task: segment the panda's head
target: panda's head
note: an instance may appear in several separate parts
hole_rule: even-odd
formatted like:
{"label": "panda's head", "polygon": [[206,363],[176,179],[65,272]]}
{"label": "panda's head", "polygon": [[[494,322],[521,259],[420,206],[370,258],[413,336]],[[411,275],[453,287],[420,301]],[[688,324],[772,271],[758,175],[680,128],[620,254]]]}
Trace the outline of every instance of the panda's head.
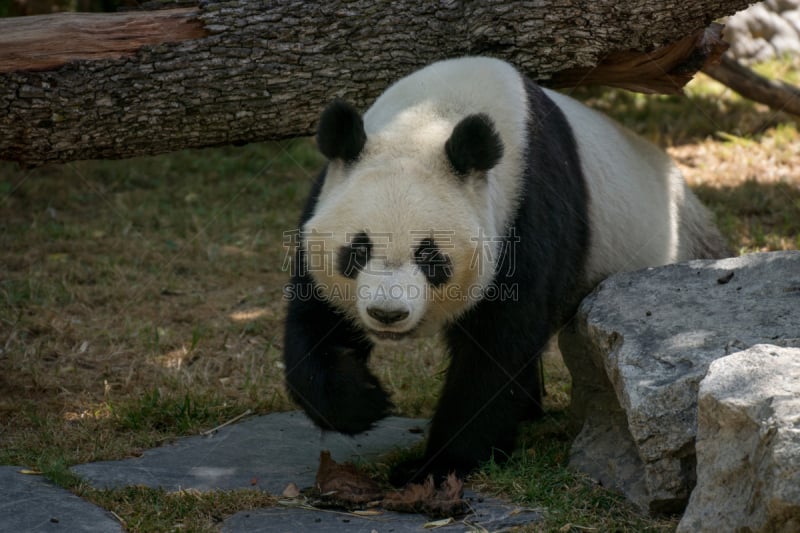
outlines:
{"label": "panda's head", "polygon": [[493,218],[491,171],[503,157],[503,143],[490,118],[484,114],[445,113],[424,103],[406,108],[387,119],[370,121],[370,111],[363,120],[358,111],[345,102],[335,101],[322,113],[317,138],[318,147],[329,163],[313,215],[303,227],[303,244],[306,254],[306,266],[327,300],[347,314],[374,341],[396,340],[435,332],[480,300],[494,273],[498,229]]}

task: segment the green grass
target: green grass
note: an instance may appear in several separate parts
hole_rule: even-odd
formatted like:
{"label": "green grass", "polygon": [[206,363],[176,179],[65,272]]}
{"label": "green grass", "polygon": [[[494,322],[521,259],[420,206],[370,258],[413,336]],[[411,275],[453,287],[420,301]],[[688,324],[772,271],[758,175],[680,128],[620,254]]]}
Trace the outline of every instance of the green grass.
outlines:
{"label": "green grass", "polygon": [[501,465],[491,462],[473,479],[473,483],[484,486],[482,490],[504,494],[520,504],[529,506],[542,513],[544,518],[543,522],[532,526],[532,531],[553,531],[576,532],[580,531],[651,532],[673,531],[678,522],[673,518],[646,518],[620,495],[598,485],[590,479],[570,469],[567,464],[569,454],[570,438],[562,428],[569,424],[563,413],[555,413],[545,421],[529,425],[521,436],[519,450],[506,462]]}
{"label": "green grass", "polygon": [[[295,229],[302,202],[323,162],[308,139],[285,142],[189,151],[123,161],[80,162],[28,171],[0,163],[0,458],[0,462],[39,470],[59,484],[119,515],[130,531],[214,531],[222,518],[239,510],[275,504],[272,498],[256,491],[171,493],[138,487],[109,491],[92,490],[68,471],[69,466],[83,462],[124,458],[177,438],[210,429],[249,410],[259,414],[293,408],[282,385],[283,286],[287,281],[284,231]],[[582,91],[579,96],[671,150],[700,197],[711,207],[731,245],[741,252],[800,248],[800,188],[797,122],[740,98],[702,78],[690,86],[688,97],[647,97],[620,92]],[[661,531],[674,529],[674,520],[642,517],[616,495],[566,468],[569,440],[562,428],[570,390],[569,376],[559,360],[547,360],[549,418],[526,429],[519,451],[503,466],[489,465],[475,477],[475,483],[542,511],[547,521],[535,530]],[[422,341],[411,347],[378,350],[372,364],[403,416],[426,417],[432,414],[447,364],[433,341]],[[791,81],[797,72],[778,62],[763,68]],[[374,467],[377,474],[408,455],[399,454]]]}
{"label": "green grass", "polygon": [[113,403],[109,403],[111,415],[117,422],[121,431],[139,431],[145,429],[156,431],[176,431],[181,434],[185,434],[214,422],[219,418],[214,414],[212,406],[217,402],[192,397],[188,392],[181,397],[163,397],[157,388],[146,392],[134,403],[124,403],[118,407]]}
{"label": "green grass", "polygon": [[203,492],[188,490],[173,492],[137,486],[105,491],[99,491],[79,486],[75,490],[81,496],[104,508],[115,509],[115,513],[128,531],[174,531],[183,530],[195,532],[217,532],[224,518],[236,512],[273,506],[277,500],[261,491],[253,490],[218,491]]}

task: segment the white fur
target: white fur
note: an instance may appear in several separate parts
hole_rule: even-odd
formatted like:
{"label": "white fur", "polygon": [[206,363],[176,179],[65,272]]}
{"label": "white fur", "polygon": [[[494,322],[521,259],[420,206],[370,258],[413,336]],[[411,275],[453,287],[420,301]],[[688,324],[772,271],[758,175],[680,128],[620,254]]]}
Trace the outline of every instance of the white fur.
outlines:
{"label": "white fur", "polygon": [[[480,299],[480,287],[486,287],[492,280],[499,242],[514,213],[521,190],[522,159],[526,142],[527,102],[524,83],[518,72],[507,63],[487,58],[462,58],[433,64],[397,82],[384,92],[364,115],[367,142],[358,162],[350,169],[340,162],[331,162],[315,215],[305,225],[305,231],[334,232],[325,243],[326,249],[335,252],[345,241],[345,235],[367,229],[371,235],[389,235],[392,239],[382,251],[381,263],[402,271],[410,288],[403,294],[412,294],[401,303],[411,309],[413,319],[382,329],[365,313],[366,303],[358,301],[336,301],[338,305],[363,325],[387,331],[432,331],[458,316]],[[504,156],[484,179],[480,176],[468,177],[466,186],[452,173],[443,147],[458,122],[468,115],[482,112],[491,115],[504,146]],[[412,251],[424,237],[433,237],[450,259],[454,274],[447,287],[436,289],[427,286],[413,261]],[[361,288],[374,288],[377,284],[374,274],[362,273],[353,281],[329,271],[312,273],[323,288],[341,284],[350,286],[349,293],[358,295]],[[420,292],[423,298],[412,296]]]}
{"label": "white fur", "polygon": [[713,228],[705,209],[687,187],[682,175],[669,156],[659,148],[601,114],[566,96],[546,89],[546,94],[558,105],[570,123],[578,146],[579,156],[588,188],[591,239],[587,268],[587,280],[592,286],[611,273],[671,263],[695,257],[698,227]]}
{"label": "white fur", "polygon": [[[358,276],[359,292],[356,306],[359,316],[368,330],[379,331],[405,332],[411,330],[419,325],[427,312],[428,302],[426,298],[427,284],[425,277],[412,263],[407,262],[399,267],[390,269],[380,260],[372,260],[364,272]],[[398,310],[404,310],[410,312],[409,317],[389,327],[372,318],[368,313],[369,307],[377,307],[387,311]]]}
{"label": "white fur", "polygon": [[[491,117],[503,143],[505,151],[500,163],[489,172],[490,197],[487,205],[485,196],[470,199],[474,207],[491,215],[483,228],[491,235],[502,235],[515,210],[520,192],[522,160],[527,142],[527,127],[528,105],[524,81],[517,70],[508,63],[487,57],[466,57],[435,63],[397,82],[381,95],[364,116],[367,137],[376,137],[375,149],[381,151],[391,146],[405,145],[415,153],[432,151],[443,162],[441,148],[452,132],[454,126],[465,116],[476,113],[485,113]],[[453,185],[447,184],[446,194]]]}
{"label": "white fur", "polygon": [[[376,244],[369,266],[353,280],[342,277],[331,263],[324,271],[312,270],[313,277],[332,302],[369,330],[397,333],[436,331],[480,300],[480,290],[492,281],[500,236],[506,233],[522,194],[538,194],[522,190],[529,110],[524,80],[510,64],[490,58],[462,58],[435,63],[397,82],[384,92],[364,115],[367,142],[358,161],[352,167],[332,160],[315,213],[304,228],[306,234],[314,229],[320,234],[306,238],[306,248],[315,243],[325,248],[330,264],[349,235],[366,230]],[[688,190],[677,168],[665,153],[600,114],[557,92],[545,91],[565,114],[574,133],[588,189],[590,241],[586,274],[589,286],[613,272],[672,262],[692,256],[704,227],[711,227],[705,210]],[[486,176],[470,176],[464,184],[451,170],[443,147],[459,120],[472,113],[487,113],[493,120],[504,146],[503,158]],[[444,287],[431,288],[414,262],[412,252],[425,237],[433,237],[452,262],[453,276]],[[384,305],[388,309],[406,308],[410,317],[387,328],[367,315],[368,305]],[[395,299],[378,296],[392,286],[401,287]]]}

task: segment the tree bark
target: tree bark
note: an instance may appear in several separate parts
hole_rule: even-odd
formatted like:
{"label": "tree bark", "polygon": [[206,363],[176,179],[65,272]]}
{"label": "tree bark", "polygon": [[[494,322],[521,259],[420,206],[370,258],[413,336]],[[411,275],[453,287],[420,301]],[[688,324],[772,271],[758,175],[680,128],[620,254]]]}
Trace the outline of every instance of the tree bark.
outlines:
{"label": "tree bark", "polygon": [[[115,43],[101,54],[78,49],[78,42],[61,29],[52,34],[42,33],[43,44],[28,40],[26,46],[13,46],[19,20],[0,19],[0,158],[30,166],[81,159],[120,158],[171,151],[183,148],[243,143],[313,134],[320,109],[333,97],[345,98],[363,110],[392,81],[436,59],[465,55],[490,55],[509,60],[533,78],[558,85],[558,73],[567,72],[570,85],[612,63],[619,75],[620,54],[627,58],[623,71],[645,64],[653,71],[652,55],[701,32],[713,20],[746,7],[748,0],[696,0],[692,2],[540,0],[532,2],[498,0],[483,2],[444,0],[439,2],[359,0],[321,3],[281,0],[262,2],[236,0],[202,3],[199,8],[159,15],[187,32],[161,31],[163,38],[135,40],[142,34],[131,35],[112,17],[105,22],[83,15],[100,49],[104,39]],[[703,66],[698,49],[690,47],[684,55],[656,67],[656,74],[693,73]],[[55,49],[60,53],[48,56],[49,63],[36,62],[36,53],[43,46]],[[648,87],[646,68],[634,85]],[[79,18],[72,17],[81,34]]]}

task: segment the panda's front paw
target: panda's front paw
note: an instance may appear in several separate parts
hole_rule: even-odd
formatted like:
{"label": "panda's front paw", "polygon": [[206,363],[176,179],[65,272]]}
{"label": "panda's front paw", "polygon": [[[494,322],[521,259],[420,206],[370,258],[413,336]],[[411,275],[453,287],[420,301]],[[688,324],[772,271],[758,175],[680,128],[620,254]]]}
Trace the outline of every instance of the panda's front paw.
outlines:
{"label": "panda's front paw", "polygon": [[393,466],[390,471],[389,476],[389,483],[395,487],[401,488],[410,483],[422,483],[429,473],[423,458],[414,458],[405,460]]}
{"label": "panda's front paw", "polygon": [[441,485],[451,473],[462,479],[463,479],[470,473],[470,468],[462,468],[455,464],[449,465],[445,462],[433,460],[423,457],[421,458],[409,459],[401,462],[392,467],[389,476],[389,480],[390,484],[396,487],[402,487],[410,483],[424,483],[429,476],[433,477],[436,486]]}
{"label": "panda's front paw", "polygon": [[381,386],[378,380],[369,370],[365,361],[356,357],[349,350],[341,350],[334,357],[336,358],[325,385],[326,407],[320,415],[322,420],[317,424],[324,428],[347,434],[356,434],[370,429],[375,422],[389,415],[393,406],[388,395]]}

